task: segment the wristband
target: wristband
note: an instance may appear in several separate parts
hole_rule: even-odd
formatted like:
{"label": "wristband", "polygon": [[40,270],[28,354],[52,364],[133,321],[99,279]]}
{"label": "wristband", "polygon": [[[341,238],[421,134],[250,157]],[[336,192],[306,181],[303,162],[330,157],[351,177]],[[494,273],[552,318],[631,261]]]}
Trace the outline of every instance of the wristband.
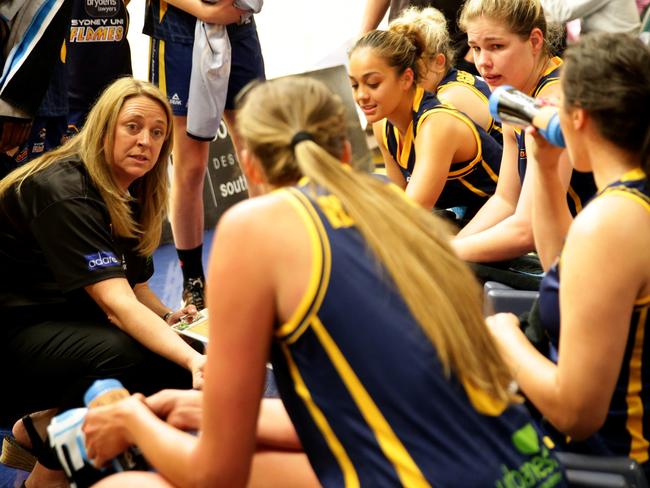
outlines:
{"label": "wristband", "polygon": [[162,318],[166,323],[168,319],[174,313],[173,311],[169,311],[163,315]]}

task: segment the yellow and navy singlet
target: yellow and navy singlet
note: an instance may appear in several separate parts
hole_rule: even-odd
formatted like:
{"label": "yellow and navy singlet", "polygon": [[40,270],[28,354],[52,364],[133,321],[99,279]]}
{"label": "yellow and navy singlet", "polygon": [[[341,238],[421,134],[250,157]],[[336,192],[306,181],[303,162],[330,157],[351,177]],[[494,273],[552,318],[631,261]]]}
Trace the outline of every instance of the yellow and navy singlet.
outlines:
{"label": "yellow and navy singlet", "polygon": [[[596,193],[597,190],[592,172],[584,173],[573,170],[569,186],[567,190],[567,200],[570,211],[574,216],[581,211],[584,206]],[[555,84],[559,84],[560,69],[562,62],[561,58],[556,57],[552,59],[552,66],[543,74],[531,95],[534,98],[538,96],[544,87]],[[520,129],[515,129],[519,153],[518,158],[518,169],[520,180],[523,183],[527,165],[527,156],[525,142],[525,132]]]}
{"label": "yellow and navy singlet", "polygon": [[[578,443],[570,442],[567,449],[590,450],[597,454],[627,456],[636,460],[650,474],[650,378],[650,370],[647,366],[650,362],[650,323],[648,311],[650,304],[650,295],[639,299],[635,302],[622,365],[610,405],[608,415],[602,428],[588,440]],[[556,262],[543,279],[540,288],[539,307],[541,324],[547,331],[552,343],[557,347],[560,333],[560,312],[559,295],[561,262]],[[627,173],[622,179],[610,185],[594,198],[613,193],[627,197],[637,202],[650,212],[650,186],[646,175],[640,168]]]}
{"label": "yellow and navy singlet", "polygon": [[[446,90],[454,86],[462,86],[471,90],[482,100],[485,105],[485,109],[489,112],[488,107],[491,91],[488,85],[483,79],[463,70],[459,70],[455,68],[451,68],[439,84],[437,88],[437,94],[442,94]],[[486,132],[496,140],[501,145],[503,145],[503,137],[501,124],[490,115],[489,119],[490,121]]]}
{"label": "yellow and navy singlet", "polygon": [[443,112],[452,115],[465,123],[472,131],[476,140],[478,149],[475,158],[469,161],[452,163],[443,189],[436,203],[436,208],[467,207],[465,217],[470,219],[495,191],[498,178],[502,152],[502,147],[480,127],[475,124],[468,116],[452,107],[441,102],[431,93],[418,86],[413,103],[412,112],[413,118],[403,138],[396,127],[386,119],[383,133],[385,146],[396,161],[407,183],[416,165],[415,142],[420,125],[431,114]]}
{"label": "yellow and navy singlet", "polygon": [[276,326],[272,349],[272,362],[280,394],[320,483],[326,488],[345,487],[511,486],[506,482],[516,476],[532,480],[529,486],[562,486],[564,482],[561,470],[551,451],[545,446],[522,405],[500,405],[475,388],[465,387],[454,376],[446,377],[433,346],[415,321],[386,272],[373,256],[338,198],[302,180],[299,186],[277,190],[301,217],[311,237],[313,263],[308,288],[297,309],[286,323]]}
{"label": "yellow and navy singlet", "polygon": [[190,14],[168,3],[164,0],[147,0],[144,23],[143,33],[153,38],[169,42],[174,42],[186,44],[192,44],[194,40],[196,22],[196,18]]}

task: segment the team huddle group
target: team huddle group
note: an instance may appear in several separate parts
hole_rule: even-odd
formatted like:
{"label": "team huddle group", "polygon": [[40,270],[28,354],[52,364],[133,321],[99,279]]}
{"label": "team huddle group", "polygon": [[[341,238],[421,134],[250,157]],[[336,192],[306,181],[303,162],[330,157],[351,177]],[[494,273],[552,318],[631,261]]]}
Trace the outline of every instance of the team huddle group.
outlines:
{"label": "team huddle group", "polygon": [[[82,405],[84,393],[95,379],[116,378],[134,395],[111,405],[89,408],[83,426],[87,458],[99,468],[132,446],[137,446],[153,469],[97,475],[97,487],[243,486],[284,487],[567,486],[557,451],[630,457],[650,475],[650,339],[646,334],[650,294],[650,48],[633,34],[589,32],[562,48],[539,0],[467,0],[452,19],[434,8],[406,8],[383,29],[364,32],[350,49],[348,71],[354,98],[375,135],[387,174],[372,174],[354,169],[344,106],[325,84],[306,76],[259,81],[265,75],[250,2],[176,0],[148,4],[153,84],[126,76],[111,82],[62,143],[0,179],[0,266],[5,272],[0,298],[5,323],[0,330],[0,364],[7,373],[2,415],[16,423],[3,444],[2,463],[31,469],[25,487],[66,487],[79,473],[64,473],[46,438],[46,426],[57,413]],[[209,140],[189,135],[202,106],[192,86],[194,38],[206,32],[205,47],[226,41],[228,82],[214,85],[251,197],[229,209],[218,222],[206,275],[201,264],[202,204],[182,189],[203,183]],[[489,93],[508,84],[556,111],[566,147],[553,145],[533,126],[523,128],[496,121],[488,109]],[[185,283],[182,305],[177,311],[162,303],[148,286],[168,204]],[[540,292],[525,321],[506,313],[483,317],[481,280],[493,277]],[[205,348],[185,340],[168,327],[208,305],[209,341]],[[269,362],[280,398],[263,398]],[[450,28],[466,38],[467,56],[460,54]],[[173,163],[171,185],[167,169],[170,155]]]}

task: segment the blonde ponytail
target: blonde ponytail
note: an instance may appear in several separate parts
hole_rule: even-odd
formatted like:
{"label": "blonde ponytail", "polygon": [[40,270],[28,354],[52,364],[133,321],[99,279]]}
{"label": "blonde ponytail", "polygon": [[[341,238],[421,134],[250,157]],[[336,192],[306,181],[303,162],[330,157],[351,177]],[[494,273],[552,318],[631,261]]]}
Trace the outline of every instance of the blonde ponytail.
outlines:
{"label": "blonde ponytail", "polygon": [[[246,97],[238,115],[239,130],[249,148],[260,160],[270,183],[277,185],[276,174],[298,173],[337,196],[380,263],[384,266],[413,315],[435,347],[447,374],[454,373],[460,380],[486,392],[494,399],[506,403],[514,400],[508,389],[511,377],[483,321],[479,286],[468,266],[454,255],[449,245],[450,232],[443,222],[410,201],[395,187],[384,183],[369,174],[358,172],[340,163],[345,138],[345,127],[342,103],[316,80],[291,78],[271,81],[257,87]],[[292,147],[292,135],[304,130],[312,135],[313,140],[304,140]]]}

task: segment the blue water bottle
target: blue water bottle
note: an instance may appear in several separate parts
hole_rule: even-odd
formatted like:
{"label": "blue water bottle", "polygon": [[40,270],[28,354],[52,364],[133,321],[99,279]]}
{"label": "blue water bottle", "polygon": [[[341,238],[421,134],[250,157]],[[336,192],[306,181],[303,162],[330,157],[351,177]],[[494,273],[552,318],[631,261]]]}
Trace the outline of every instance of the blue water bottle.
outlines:
{"label": "blue water bottle", "polygon": [[538,101],[511,86],[505,85],[499,87],[492,92],[489,101],[489,109],[491,114],[497,121],[506,123],[517,127],[524,128],[530,125],[536,127],[542,136],[552,144],[561,147],[565,147],[565,141],[561,130],[557,108],[540,104]]}
{"label": "blue water bottle", "polygon": [[[94,407],[106,405],[113,403],[130,396],[128,390],[123,386],[121,382],[115,379],[106,379],[102,380],[96,380],[86,392],[84,396],[84,402],[89,409]],[[138,448],[132,446],[113,460],[113,467],[116,471],[135,470],[147,470],[150,468],[144,457]]]}

